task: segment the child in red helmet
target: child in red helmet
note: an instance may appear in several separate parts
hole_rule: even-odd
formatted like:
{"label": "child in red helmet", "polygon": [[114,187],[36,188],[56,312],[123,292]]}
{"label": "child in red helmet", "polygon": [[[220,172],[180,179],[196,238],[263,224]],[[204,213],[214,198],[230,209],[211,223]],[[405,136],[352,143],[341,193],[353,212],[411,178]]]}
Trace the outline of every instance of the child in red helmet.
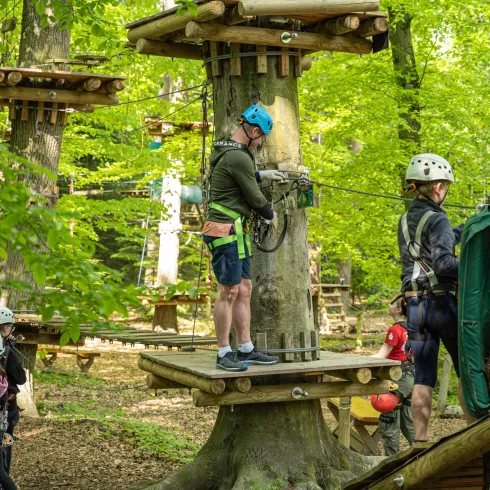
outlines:
{"label": "child in red helmet", "polygon": [[403,314],[403,298],[398,297],[389,304],[388,312],[395,322],[388,330],[385,340],[378,352],[373,357],[383,358],[400,361],[403,372],[401,379],[397,382],[398,386],[390,395],[395,395],[399,401],[394,409],[386,413],[381,413],[379,421],[379,429],[385,450],[386,455],[390,456],[398,453],[400,444],[400,431],[412,446],[414,439],[414,432],[411,405],[411,397],[414,384],[414,377],[412,364],[407,354],[407,344],[408,336],[405,316]]}

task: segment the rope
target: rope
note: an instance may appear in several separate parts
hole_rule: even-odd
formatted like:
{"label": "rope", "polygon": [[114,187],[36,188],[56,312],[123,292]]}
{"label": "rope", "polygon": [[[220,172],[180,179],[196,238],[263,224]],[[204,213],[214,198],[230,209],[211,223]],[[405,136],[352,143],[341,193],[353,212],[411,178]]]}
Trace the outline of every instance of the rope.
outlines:
{"label": "rope", "polygon": [[300,52],[294,51],[266,51],[264,52],[254,52],[234,53],[222,55],[218,55],[213,57],[208,58],[204,61],[202,65],[203,67],[207,64],[213,61],[228,59],[237,58],[259,56],[283,56],[285,55],[302,57],[303,56]]}
{"label": "rope", "polygon": [[99,136],[83,138],[74,137],[58,136],[52,135],[38,130],[37,134],[41,134],[52,137],[59,140],[66,140],[89,141],[101,139],[111,139],[115,137],[122,137],[127,134],[131,134],[132,133],[148,127],[156,122],[161,121],[177,113],[191,105],[196,101],[200,100],[201,96],[200,96],[188,103],[182,106],[178,109],[164,116],[158,118],[154,121],[145,125],[138,127],[134,129],[106,136]]}

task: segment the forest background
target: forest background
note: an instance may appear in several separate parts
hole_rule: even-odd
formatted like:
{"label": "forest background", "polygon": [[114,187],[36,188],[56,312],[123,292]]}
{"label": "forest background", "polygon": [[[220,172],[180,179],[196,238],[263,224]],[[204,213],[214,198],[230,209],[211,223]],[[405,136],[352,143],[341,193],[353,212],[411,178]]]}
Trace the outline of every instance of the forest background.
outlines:
{"label": "forest background", "polygon": [[[136,286],[143,241],[157,238],[158,220],[166,213],[159,201],[121,196],[120,189],[145,188],[168,172],[172,172],[176,161],[183,163],[183,184],[200,184],[201,134],[188,131],[167,139],[159,149],[150,148],[153,138],[140,129],[149,115],[176,122],[201,121],[200,87],[206,76],[200,61],[141,56],[127,47],[125,24],[156,12],[160,7],[158,2],[146,0],[131,1],[35,0],[36,9],[41,16],[49,5],[52,17],[44,17],[44,22],[58,21],[71,32],[71,54],[96,53],[110,59],[92,71],[126,76],[127,88],[120,94],[120,102],[142,101],[71,115],[63,136],[58,182],[62,195],[52,210],[41,206],[26,208],[29,174],[44,171],[36,166],[35,157],[26,162],[8,152],[8,143],[0,145],[0,164],[4,179],[0,189],[0,259],[5,260],[13,248],[22,254],[33,275],[35,286],[28,281],[3,281],[3,288],[23,289],[46,319],[57,311],[71,319],[63,342],[76,336],[80,322],[105,323],[115,311],[125,316],[128,307],[138,306]],[[390,11],[390,23],[405,16],[411,19],[411,35],[416,63],[409,74],[397,72],[391,49],[367,56],[325,52],[313,54],[313,67],[299,79],[299,94],[303,164],[310,169],[312,179],[329,185],[375,193],[399,196],[403,176],[411,154],[425,152],[437,153],[451,161],[457,180],[450,190],[448,202],[471,206],[488,201],[490,96],[490,5],[473,0],[464,2],[433,0],[405,1],[382,1],[382,10]],[[335,280],[346,263],[352,264],[352,287],[366,307],[374,307],[399,289],[400,266],[397,243],[397,222],[404,209],[404,202],[320,187],[316,188],[318,207],[309,209],[309,241],[318,247],[322,281]],[[179,278],[185,288],[194,287],[198,279],[201,245],[199,235],[180,234]],[[15,66],[20,28],[6,34],[0,44],[1,66]],[[0,17],[22,16],[22,1],[0,0]],[[472,209],[446,208],[451,221],[455,226],[471,215]],[[69,194],[70,186],[78,190],[103,189],[103,197]],[[417,138],[401,138],[407,127],[407,110],[416,129]],[[0,134],[9,132],[7,108],[0,109]],[[178,90],[197,86],[172,98],[155,96],[176,86]],[[207,279],[207,266],[201,269],[203,285]],[[144,268],[153,266],[151,259],[145,259]],[[207,154],[211,151],[211,135],[207,142]],[[148,231],[141,225],[149,218]]]}

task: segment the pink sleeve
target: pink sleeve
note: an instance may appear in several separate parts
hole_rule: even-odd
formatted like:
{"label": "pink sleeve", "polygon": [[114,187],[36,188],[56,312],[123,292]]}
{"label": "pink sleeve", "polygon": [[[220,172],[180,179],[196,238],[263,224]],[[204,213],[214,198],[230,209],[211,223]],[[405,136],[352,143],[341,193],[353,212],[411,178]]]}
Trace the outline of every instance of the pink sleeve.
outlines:
{"label": "pink sleeve", "polygon": [[7,390],[8,386],[8,382],[6,377],[0,377],[0,397],[2,397],[5,393]]}

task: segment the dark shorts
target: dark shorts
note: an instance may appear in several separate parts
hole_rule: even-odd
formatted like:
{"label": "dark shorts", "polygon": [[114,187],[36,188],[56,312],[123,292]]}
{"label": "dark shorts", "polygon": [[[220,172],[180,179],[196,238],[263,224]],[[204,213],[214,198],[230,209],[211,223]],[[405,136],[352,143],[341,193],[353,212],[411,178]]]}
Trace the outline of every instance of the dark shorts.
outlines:
{"label": "dark shorts", "polygon": [[[218,283],[224,285],[235,285],[241,283],[242,277],[246,279],[251,279],[250,266],[250,257],[248,248],[245,242],[246,259],[239,259],[237,241],[217,247],[212,252],[212,266]],[[216,239],[216,237],[203,235],[203,239],[206,245]]]}
{"label": "dark shorts", "polygon": [[407,299],[407,322],[410,345],[414,357],[415,375],[415,384],[435,387],[437,376],[439,344],[441,340],[451,357],[456,372],[459,378],[458,335],[457,299],[450,293],[443,293],[431,296],[423,296],[419,299],[415,297]]}

